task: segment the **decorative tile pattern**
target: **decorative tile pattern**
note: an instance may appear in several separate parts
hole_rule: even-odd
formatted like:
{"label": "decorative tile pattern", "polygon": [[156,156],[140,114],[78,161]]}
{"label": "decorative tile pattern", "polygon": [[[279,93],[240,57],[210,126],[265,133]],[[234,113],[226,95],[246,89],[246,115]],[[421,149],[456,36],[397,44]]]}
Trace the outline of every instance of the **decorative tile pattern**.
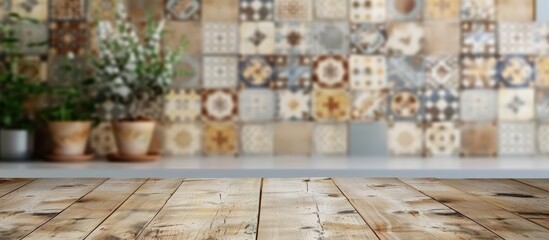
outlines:
{"label": "decorative tile pattern", "polygon": [[274,152],[274,127],[269,124],[247,124],[242,127],[240,135],[241,141],[242,153],[250,155],[272,155]]}
{"label": "decorative tile pattern", "polygon": [[176,20],[196,20],[200,19],[201,7],[201,0],[167,0],[165,4],[167,13],[171,16],[170,17]]}
{"label": "decorative tile pattern", "polygon": [[538,120],[542,122],[549,122],[549,89],[541,89],[536,91],[536,115]]}
{"label": "decorative tile pattern", "polygon": [[454,121],[458,120],[459,116],[459,96],[457,90],[438,89],[436,90],[425,90],[425,120],[429,122],[450,121]]}
{"label": "decorative tile pattern", "polygon": [[458,20],[460,12],[460,0],[425,0],[425,10],[424,15],[426,19],[433,20]]}
{"label": "decorative tile pattern", "polygon": [[425,33],[423,27],[417,23],[409,22],[407,23],[393,23],[388,26],[388,39],[386,45],[388,53],[394,55],[415,55],[420,53],[423,47]]}
{"label": "decorative tile pattern", "polygon": [[275,16],[276,20],[283,21],[307,21],[312,19],[312,13],[313,5],[311,0],[276,0],[274,4],[275,8]]}
{"label": "decorative tile pattern", "polygon": [[387,39],[387,33],[385,29],[384,25],[378,24],[370,24],[365,23],[361,24],[351,24],[351,32],[349,37],[351,46],[351,53],[356,54],[379,54],[385,52],[385,46]]}
{"label": "decorative tile pattern", "polygon": [[301,22],[276,22],[275,47],[275,52],[279,54],[302,55],[311,53],[312,47],[312,35],[309,23]]}
{"label": "decorative tile pattern", "polygon": [[311,154],[312,148],[312,140],[313,124],[309,123],[279,123],[275,125],[274,152],[276,156],[307,156]]}
{"label": "decorative tile pattern", "polygon": [[47,44],[38,46],[32,45],[34,44],[48,42],[48,29],[47,25],[43,24],[36,24],[24,23],[17,26],[15,37],[19,38],[21,47],[20,51],[25,54],[47,54],[48,50]]}
{"label": "decorative tile pattern", "polygon": [[549,55],[549,23],[541,22],[540,23],[536,23],[534,27],[534,38],[533,42],[535,51],[533,52],[544,55]]}
{"label": "decorative tile pattern", "polygon": [[172,87],[177,88],[194,89],[200,87],[200,80],[202,77],[202,66],[199,57],[196,57],[188,55],[183,55],[175,65],[176,68],[188,74],[183,74],[179,76],[174,77],[172,80]]}
{"label": "decorative tile pattern", "polygon": [[204,56],[203,59],[204,76],[203,83],[203,88],[234,88],[238,86],[238,75],[239,73],[238,68],[239,62],[237,57],[225,56]]}
{"label": "decorative tile pattern", "polygon": [[349,8],[350,14],[350,20],[355,23],[368,22],[381,22],[385,21],[387,17],[387,13],[386,0],[350,0]]}
{"label": "decorative tile pattern", "polygon": [[502,54],[525,54],[523,55],[533,54],[535,50],[534,46],[534,39],[535,35],[534,30],[534,24],[530,23],[515,23],[500,22],[498,25],[498,33],[499,53]]}
{"label": "decorative tile pattern", "polygon": [[313,68],[313,80],[315,87],[326,88],[343,88],[347,86],[349,81],[348,62],[344,57],[340,56],[322,56],[315,58],[312,68]]}
{"label": "decorative tile pattern", "polygon": [[461,53],[466,54],[485,54],[492,55],[496,54],[497,43],[496,42],[496,24],[493,22],[461,22],[461,29],[462,32],[461,37]]}
{"label": "decorative tile pattern", "polygon": [[49,15],[48,14],[48,0],[4,0],[3,3],[0,0],[0,17],[4,16],[6,13],[11,12],[15,13],[23,17],[33,18],[40,21],[44,21],[48,20]]}
{"label": "decorative tile pattern", "polygon": [[402,90],[400,91],[393,92],[389,95],[388,102],[388,108],[387,112],[389,120],[406,121],[417,121],[422,120],[424,111],[424,102],[421,95],[420,91],[416,90]]}
{"label": "decorative tile pattern", "polygon": [[86,50],[88,38],[87,24],[83,21],[54,21],[50,23],[49,28],[50,54],[55,55],[65,55],[69,53],[78,54],[83,54]]}
{"label": "decorative tile pattern", "polygon": [[349,27],[347,22],[316,22],[313,24],[314,46],[314,50],[316,54],[347,54],[349,51]]}
{"label": "decorative tile pattern", "polygon": [[347,144],[348,132],[347,125],[343,124],[320,124],[315,126],[313,135],[314,143],[314,153],[321,155],[342,155],[347,153],[347,149],[348,143]]}
{"label": "decorative tile pattern", "polygon": [[273,22],[243,22],[240,26],[240,54],[273,54],[275,50],[275,26]]}
{"label": "decorative tile pattern", "polygon": [[315,0],[313,6],[314,4],[314,11],[316,19],[322,19],[326,20],[327,19],[331,20],[336,19],[343,19],[347,18],[348,14],[347,7],[347,1],[335,0]]}
{"label": "decorative tile pattern", "polygon": [[245,121],[264,121],[273,120],[275,113],[275,95],[272,91],[264,89],[254,89],[252,90],[246,90],[240,91],[239,98],[239,104],[240,120]]}
{"label": "decorative tile pattern", "polygon": [[81,19],[85,17],[85,12],[86,0],[50,0],[50,18],[53,19],[62,20],[77,19]]}
{"label": "decorative tile pattern", "polygon": [[385,122],[372,122],[374,123],[356,124],[352,123],[349,127],[349,155],[352,157],[384,157],[388,156],[388,147],[387,126]]}
{"label": "decorative tile pattern", "polygon": [[534,119],[535,109],[535,94],[533,89],[499,89],[499,119],[505,121],[528,121]]}
{"label": "decorative tile pattern", "polygon": [[349,59],[350,89],[355,90],[374,90],[385,89],[387,86],[387,67],[386,58],[383,56],[368,56],[352,55]]}
{"label": "decorative tile pattern", "polygon": [[538,127],[537,137],[538,143],[538,150],[540,154],[544,154],[545,155],[549,154],[549,125],[545,124],[543,124]]}
{"label": "decorative tile pattern", "polygon": [[388,59],[388,71],[389,69],[388,78],[389,86],[395,89],[414,89],[423,87],[425,82],[424,71],[424,62],[422,57],[419,56],[415,57],[392,57]]}
{"label": "decorative tile pattern", "polygon": [[202,115],[206,120],[219,121],[229,121],[233,120],[237,117],[238,113],[238,98],[236,92],[232,90],[206,90],[202,92]]}
{"label": "decorative tile pattern", "polygon": [[352,120],[357,121],[376,121],[383,120],[386,114],[387,104],[387,95],[386,91],[380,90],[382,91],[357,91],[352,93],[352,110],[351,114]]}
{"label": "decorative tile pattern", "polygon": [[179,155],[188,156],[197,155],[201,153],[202,145],[202,128],[195,124],[171,124],[163,127],[163,153],[170,155]]}
{"label": "decorative tile pattern", "polygon": [[313,114],[315,119],[319,121],[344,121],[349,119],[350,115],[351,100],[348,92],[343,90],[313,90]]}
{"label": "decorative tile pattern", "polygon": [[[33,56],[27,56],[20,60],[18,64],[18,73],[26,76],[33,80],[36,80],[42,82],[47,80],[48,76],[48,66],[47,62],[39,57]],[[0,71],[4,71],[4,70],[0,63]]]}
{"label": "decorative tile pattern", "polygon": [[276,71],[274,65],[275,60],[273,57],[257,56],[249,56],[245,57],[241,57],[239,64],[239,77],[241,84],[245,87],[267,87],[270,85],[276,74]]}
{"label": "decorative tile pattern", "polygon": [[461,19],[466,20],[495,20],[496,16],[496,0],[461,0]]}
{"label": "decorative tile pattern", "polygon": [[123,0],[126,1],[126,4],[129,18],[132,20],[142,22],[147,21],[147,19],[151,17],[154,19],[159,19],[163,17],[165,11],[164,1],[137,0]]}
{"label": "decorative tile pattern", "polygon": [[536,125],[533,123],[500,123],[499,128],[499,154],[503,156],[508,155],[532,155],[536,153],[536,147],[535,138]]}
{"label": "decorative tile pattern", "polygon": [[101,123],[91,131],[90,138],[90,143],[91,147],[96,154],[102,156],[112,153],[117,151],[117,148],[112,128],[110,121]]}
{"label": "decorative tile pattern", "polygon": [[494,88],[498,86],[497,75],[497,65],[498,61],[496,57],[483,57],[478,56],[474,57],[463,57],[461,61],[461,84],[462,88]]}
{"label": "decorative tile pattern", "polygon": [[535,77],[535,68],[532,61],[525,57],[504,57],[498,62],[497,69],[497,73],[498,79],[502,87],[511,88],[522,87],[526,87],[533,86],[534,81]]}
{"label": "decorative tile pattern", "polygon": [[229,21],[236,22],[240,17],[239,8],[240,0],[202,0],[202,19],[206,21]]}
{"label": "decorative tile pattern", "polygon": [[493,90],[488,90],[466,90],[461,92],[460,105],[461,112],[460,116],[462,121],[492,121],[496,119],[497,115],[498,102],[497,96],[497,92]]}
{"label": "decorative tile pattern", "polygon": [[202,27],[203,37],[203,43],[202,45],[204,54],[233,54],[238,52],[238,25],[234,23],[220,23],[209,22],[207,23],[203,23]]}
{"label": "decorative tile pattern", "polygon": [[440,122],[431,124],[426,128],[425,135],[425,147],[428,155],[435,156],[452,156],[457,154],[459,150],[461,142],[461,137],[459,129],[454,123],[448,122]]}
{"label": "decorative tile pattern", "polygon": [[273,20],[274,0],[240,0],[240,20],[245,21],[260,21]]}
{"label": "decorative tile pattern", "polygon": [[532,21],[536,19],[534,19],[535,13],[535,5],[536,0],[497,0],[497,19],[501,21]]}
{"label": "decorative tile pattern", "polygon": [[432,88],[440,88],[457,89],[459,88],[460,72],[459,59],[457,56],[437,57],[430,56],[424,59],[425,69],[425,83],[427,87]]}
{"label": "decorative tile pattern", "polygon": [[549,57],[538,57],[536,60],[536,71],[535,75],[536,79],[536,85],[540,87],[549,87]]}
{"label": "decorative tile pattern", "polygon": [[423,25],[425,37],[424,47],[423,50],[423,54],[427,55],[436,56],[445,56],[458,55],[460,52],[460,38],[461,34],[460,29],[460,25],[458,22],[432,21],[430,22],[424,22]]}
{"label": "decorative tile pattern", "polygon": [[300,57],[296,56],[287,57],[285,56],[280,56],[276,58],[275,68],[276,66],[276,77],[272,82],[271,87],[275,89],[286,88],[300,88],[307,89],[312,86],[312,79],[311,60],[309,57],[301,56]]}
{"label": "decorative tile pattern", "polygon": [[196,91],[192,90],[187,91],[181,90],[172,90],[165,96],[165,101],[164,114],[167,120],[172,122],[187,121],[194,121],[198,120],[201,114],[201,98],[200,94]]}
{"label": "decorative tile pattern", "polygon": [[419,126],[414,123],[404,123],[400,122],[389,127],[388,133],[388,144],[389,150],[392,155],[400,156],[405,155],[420,155],[423,151],[423,130]]}
{"label": "decorative tile pattern", "polygon": [[497,156],[498,152],[498,128],[496,124],[492,123],[469,123],[461,126],[461,155],[465,157],[493,157]]}
{"label": "decorative tile pattern", "polygon": [[277,102],[278,100],[277,109],[279,119],[288,121],[289,120],[306,120],[310,119],[311,115],[311,97],[309,92],[305,90],[282,90],[278,92]]}
{"label": "decorative tile pattern", "polygon": [[203,136],[202,140],[203,150],[206,155],[236,155],[238,152],[239,144],[238,138],[239,132],[236,125],[229,123],[207,123],[203,129]]}
{"label": "decorative tile pattern", "polygon": [[421,18],[423,14],[424,8],[424,0],[387,0],[387,9],[389,18],[394,21],[404,21],[417,20]]}
{"label": "decorative tile pattern", "polygon": [[117,4],[121,2],[123,0],[91,0],[93,1],[88,1],[88,18],[91,20],[99,21],[100,20],[114,20],[116,15],[116,8]]}

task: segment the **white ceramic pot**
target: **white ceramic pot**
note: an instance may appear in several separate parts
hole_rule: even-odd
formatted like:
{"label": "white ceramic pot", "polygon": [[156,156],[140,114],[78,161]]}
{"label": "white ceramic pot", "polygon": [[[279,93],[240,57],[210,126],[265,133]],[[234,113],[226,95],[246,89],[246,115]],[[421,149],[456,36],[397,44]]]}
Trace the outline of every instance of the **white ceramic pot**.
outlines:
{"label": "white ceramic pot", "polygon": [[52,154],[56,156],[77,156],[85,154],[87,144],[91,129],[91,122],[79,121],[71,121],[69,122],[49,122],[48,125],[50,132],[53,145]]}
{"label": "white ceramic pot", "polygon": [[112,124],[119,155],[125,155],[142,156],[148,154],[154,132],[155,126],[155,121],[117,121]]}
{"label": "white ceramic pot", "polygon": [[31,154],[30,137],[28,130],[20,130],[0,129],[0,159],[11,160],[24,160],[29,158]]}

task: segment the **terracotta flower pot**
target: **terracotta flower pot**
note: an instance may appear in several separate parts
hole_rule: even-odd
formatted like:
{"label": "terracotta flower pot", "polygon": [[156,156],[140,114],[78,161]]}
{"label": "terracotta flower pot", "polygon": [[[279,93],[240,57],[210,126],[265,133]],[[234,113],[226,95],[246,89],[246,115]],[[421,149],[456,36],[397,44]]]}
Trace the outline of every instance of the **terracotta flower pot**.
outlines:
{"label": "terracotta flower pot", "polygon": [[51,136],[53,145],[51,154],[55,156],[80,156],[84,155],[89,137],[91,129],[91,122],[81,121],[67,121],[65,122],[49,122],[48,126]]}
{"label": "terracotta flower pot", "polygon": [[118,154],[122,155],[139,156],[147,155],[148,154],[154,132],[155,126],[155,121],[117,121],[112,123],[115,138],[118,150]]}

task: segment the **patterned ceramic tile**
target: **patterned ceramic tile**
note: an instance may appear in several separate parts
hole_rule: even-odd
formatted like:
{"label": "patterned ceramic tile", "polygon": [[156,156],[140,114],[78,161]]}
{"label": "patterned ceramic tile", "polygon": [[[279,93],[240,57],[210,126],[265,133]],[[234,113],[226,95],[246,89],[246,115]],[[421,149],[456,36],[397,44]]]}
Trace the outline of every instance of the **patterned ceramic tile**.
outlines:
{"label": "patterned ceramic tile", "polygon": [[435,156],[451,156],[457,154],[459,150],[461,141],[459,127],[455,123],[447,122],[439,122],[437,123],[429,124],[426,129],[425,134],[425,147],[428,155]]}
{"label": "patterned ceramic tile", "polygon": [[[47,61],[39,57],[35,56],[27,56],[23,58],[18,62],[18,73],[26,76],[33,80],[36,80],[42,82],[46,81],[48,76],[48,66]],[[2,67],[0,67],[0,71],[3,71]]]}
{"label": "patterned ceramic tile", "polygon": [[167,12],[171,18],[178,20],[199,20],[201,11],[201,0],[166,0],[165,7]]}
{"label": "patterned ceramic tile", "polygon": [[12,12],[17,14],[23,17],[28,17],[33,18],[40,21],[44,21],[48,19],[48,0],[5,0],[0,2],[0,18],[7,14],[8,12]]}
{"label": "patterned ceramic tile", "polygon": [[347,143],[348,135],[348,128],[346,124],[319,124],[314,127],[313,137],[314,147],[314,153],[321,155],[343,155],[347,153],[348,141]]}
{"label": "patterned ceramic tile", "polygon": [[50,56],[47,61],[47,80],[48,82],[57,86],[61,85],[65,86],[72,83],[83,80],[84,76],[78,75],[71,71],[67,71],[63,66],[66,64],[70,64],[74,69],[74,71],[87,71],[86,68],[90,66],[87,64],[86,59],[78,57],[71,60],[69,60],[66,56]]}
{"label": "patterned ceramic tile", "polygon": [[229,123],[207,123],[203,129],[202,140],[203,152],[207,155],[235,155],[238,153],[239,145],[238,137],[239,133],[237,126],[233,124]]}
{"label": "patterned ceramic tile", "polygon": [[535,0],[497,0],[497,19],[501,21],[534,21],[535,11]]}
{"label": "patterned ceramic tile", "polygon": [[312,67],[313,71],[313,81],[315,87],[326,88],[343,88],[347,87],[349,79],[348,65],[347,58],[340,56],[320,56],[314,59]]}
{"label": "patterned ceramic tile", "polygon": [[272,155],[274,152],[274,129],[273,125],[269,124],[247,124],[242,126],[240,135],[242,152],[243,154],[254,155]]}
{"label": "patterned ceramic tile", "polygon": [[238,113],[238,98],[236,92],[232,90],[222,89],[224,90],[206,90],[202,92],[201,103],[202,101],[202,115],[206,120],[219,121],[229,121],[233,120],[237,117]]}
{"label": "patterned ceramic tile", "polygon": [[240,91],[239,96],[239,106],[240,120],[245,121],[264,121],[273,120],[275,115],[275,95],[273,91],[266,89],[252,89],[250,90],[244,90]]}
{"label": "patterned ceramic tile", "polygon": [[201,23],[197,21],[189,21],[185,22],[179,21],[166,21],[163,38],[164,42],[163,41],[164,46],[171,49],[175,49],[181,46],[181,42],[185,42],[186,44],[185,54],[196,55],[200,55],[202,52],[202,44]]}
{"label": "patterned ceramic tile", "polygon": [[239,78],[242,86],[255,88],[260,87],[269,87],[276,74],[276,70],[274,64],[276,60],[274,57],[266,56],[244,56],[240,58],[239,67]]}
{"label": "patterned ceramic tile", "polygon": [[350,20],[356,23],[369,22],[373,22],[377,23],[385,21],[387,17],[387,11],[386,0],[350,0],[349,8],[350,16]]}
{"label": "patterned ceramic tile", "polygon": [[422,57],[419,56],[415,57],[392,57],[388,59],[388,80],[389,86],[395,89],[407,89],[409,88],[414,89],[423,87],[425,83],[424,70],[424,62]]}
{"label": "patterned ceramic tile", "polygon": [[314,50],[316,54],[347,54],[349,51],[349,27],[347,22],[316,22],[313,24],[314,38]]}
{"label": "patterned ceramic tile", "polygon": [[114,103],[110,101],[106,101],[102,103],[100,103],[100,104],[98,112],[98,116],[103,120],[108,121],[125,118],[127,114],[127,110],[122,105]]}
{"label": "patterned ceramic tile", "polygon": [[387,112],[389,120],[404,121],[417,121],[422,120],[425,106],[420,91],[416,90],[401,90],[389,94]]}
{"label": "patterned ceramic tile", "polygon": [[387,126],[385,122],[372,122],[374,123],[356,124],[350,124],[349,129],[349,155],[352,157],[386,157],[388,154]]}
{"label": "patterned ceramic tile", "polygon": [[505,121],[528,121],[534,119],[535,109],[535,94],[533,89],[499,89],[499,119]]}
{"label": "patterned ceramic tile", "polygon": [[81,19],[85,17],[85,13],[86,1],[84,0],[50,0],[50,19],[62,20],[77,19]]}
{"label": "patterned ceramic tile", "polygon": [[536,93],[536,115],[538,120],[544,122],[549,122],[549,89],[538,89]]}
{"label": "patterned ceramic tile", "polygon": [[533,48],[536,50],[533,52],[543,55],[549,55],[549,23],[544,22],[542,23],[536,23],[534,27],[534,44]]}
{"label": "patterned ceramic tile", "polygon": [[200,61],[200,57],[198,57],[187,55],[183,55],[175,65],[175,67],[184,73],[179,76],[174,77],[172,80],[172,87],[176,88],[195,89],[200,87],[200,80],[202,77],[202,66]]}
{"label": "patterned ceramic tile", "polygon": [[424,18],[430,20],[458,20],[460,11],[460,0],[426,0],[425,5]]}
{"label": "patterned ceramic tile", "polygon": [[498,150],[498,126],[494,123],[469,123],[461,126],[461,155],[467,157],[473,156],[476,157],[497,156]]}
{"label": "patterned ceramic tile", "polygon": [[528,123],[499,123],[499,154],[503,156],[508,155],[532,155],[536,153],[536,132],[536,125],[532,122]]}
{"label": "patterned ceramic tile", "polygon": [[310,57],[300,56],[291,56],[287,57],[283,56],[280,56],[276,58],[275,68],[276,66],[276,76],[270,87],[277,89],[286,88],[302,88],[307,89],[311,87],[312,83],[311,74],[312,76],[311,67],[312,63]]}
{"label": "patterned ceramic tile", "polygon": [[48,50],[48,44],[43,44],[39,46],[32,45],[34,44],[48,42],[48,26],[44,24],[39,24],[23,23],[17,26],[15,36],[20,39],[20,51],[24,54],[47,54]]}
{"label": "patterned ceramic tile", "polygon": [[497,72],[498,80],[501,86],[506,88],[527,87],[534,85],[535,73],[535,69],[534,64],[529,58],[523,57],[502,57],[498,63],[497,68]]}
{"label": "patterned ceramic tile", "polygon": [[423,46],[425,34],[423,27],[420,24],[412,22],[405,23],[401,22],[402,23],[392,23],[388,25],[388,39],[386,45],[388,53],[392,55],[415,55],[421,52],[424,46]]}
{"label": "patterned ceramic tile", "polygon": [[208,21],[229,21],[236,22],[240,17],[239,13],[240,5],[240,0],[202,0],[202,19]]}
{"label": "patterned ceramic tile", "polygon": [[116,8],[119,3],[123,1],[124,0],[91,0],[93,1],[88,1],[88,19],[96,21],[103,20],[114,20],[116,15]]}
{"label": "patterned ceramic tile", "polygon": [[238,58],[230,56],[203,56],[203,63],[204,72],[203,87],[205,88],[234,88],[238,86]]}
{"label": "patterned ceramic tile", "polygon": [[273,20],[274,4],[274,0],[240,0],[240,20],[245,21],[266,21]]}
{"label": "patterned ceramic tile", "polygon": [[533,54],[535,50],[534,45],[534,39],[535,35],[534,28],[534,24],[530,23],[504,22],[500,22],[498,25],[498,32],[499,54]]}
{"label": "patterned ceramic tile", "polygon": [[384,25],[378,24],[368,24],[365,23],[361,24],[351,24],[350,43],[351,53],[356,54],[379,54],[385,52],[385,46],[387,39],[387,33]]}
{"label": "patterned ceramic tile", "polygon": [[494,120],[497,116],[497,91],[492,90],[477,89],[479,90],[466,90],[461,92],[460,105],[461,112],[460,116],[463,121],[490,121]]}
{"label": "patterned ceramic tile", "polygon": [[425,83],[427,87],[432,88],[439,88],[458,89],[459,87],[460,72],[459,59],[457,56],[452,56],[438,57],[430,56],[425,58]]}
{"label": "patterned ceramic tile", "polygon": [[275,125],[274,142],[274,151],[275,155],[280,156],[296,156],[294,155],[305,156],[310,155],[312,150],[311,142],[313,129],[313,123],[285,123],[278,123]]}
{"label": "patterned ceramic tile", "polygon": [[463,57],[461,60],[461,84],[462,88],[494,88],[498,86],[497,71],[496,73],[498,61],[496,57],[484,57],[477,56],[473,57]]}
{"label": "patterned ceramic tile", "polygon": [[296,55],[309,54],[312,49],[312,36],[310,26],[307,22],[276,22],[275,47],[275,52],[278,54],[285,54]]}
{"label": "patterned ceramic tile", "polygon": [[386,91],[382,90],[380,91],[356,91],[352,93],[352,109],[351,116],[352,120],[357,121],[376,121],[383,120],[386,114],[387,104],[387,95]]}
{"label": "patterned ceramic tile", "polygon": [[466,54],[485,54],[492,55],[496,54],[496,48],[497,44],[496,37],[496,24],[493,22],[462,22],[461,25],[461,53]]}
{"label": "patterned ceramic tile", "polygon": [[383,56],[370,56],[352,55],[349,59],[350,87],[353,90],[374,90],[385,89],[387,86],[387,67],[386,58]]}
{"label": "patterned ceramic tile", "polygon": [[275,10],[275,16],[276,20],[283,21],[307,21],[312,19],[312,14],[313,4],[311,0],[277,0],[274,2]]}
{"label": "patterned ceramic tile", "polygon": [[536,80],[536,85],[540,87],[549,87],[549,57],[540,57],[536,59],[536,74],[535,72]]}
{"label": "patterned ceramic tile", "polygon": [[201,114],[201,98],[200,94],[196,91],[192,90],[171,90],[165,97],[164,116],[165,114],[166,119],[172,122],[187,121],[194,121],[198,120]]}
{"label": "patterned ceramic tile", "polygon": [[549,154],[549,125],[543,124],[538,127],[537,141],[538,139],[538,149],[539,153],[546,155]]}
{"label": "patterned ceramic tile", "polygon": [[496,16],[496,0],[461,0],[461,20],[495,20]]}
{"label": "patterned ceramic tile", "polygon": [[425,90],[425,120],[428,122],[451,121],[455,121],[459,119],[459,94],[457,90],[439,89],[435,90]]}
{"label": "patterned ceramic tile", "polygon": [[278,118],[282,120],[309,120],[311,116],[311,97],[309,91],[303,90],[282,90],[278,91],[277,104],[277,108]]}
{"label": "patterned ceramic tile", "polygon": [[424,0],[387,0],[387,6],[388,16],[391,20],[398,21],[417,20],[421,19],[423,14],[424,8]]}
{"label": "patterned ceramic tile", "polygon": [[427,55],[435,55],[439,56],[458,55],[460,52],[460,26],[458,22],[431,21],[423,23],[425,35],[425,42],[423,50],[423,53]]}
{"label": "patterned ceramic tile", "polygon": [[351,100],[348,92],[343,90],[313,90],[313,114],[315,119],[319,121],[344,121],[349,119],[350,115]]}
{"label": "patterned ceramic tile", "polygon": [[273,22],[243,22],[240,26],[240,54],[273,54],[275,50],[275,26]]}
{"label": "patterned ceramic tile", "polygon": [[110,121],[101,123],[92,130],[90,136],[90,144],[95,154],[102,156],[112,153],[117,151],[117,147]]}
{"label": "patterned ceramic tile", "polygon": [[86,51],[87,47],[88,35],[87,26],[86,22],[82,21],[54,21],[49,23],[49,28],[50,54],[57,55],[65,55],[71,52],[75,54],[82,54]]}
{"label": "patterned ceramic tile", "polygon": [[125,0],[127,8],[129,18],[135,21],[140,21],[142,22],[146,20],[151,17],[155,19],[161,19],[164,15],[164,1],[137,0]]}
{"label": "patterned ceramic tile", "polygon": [[423,131],[421,127],[414,123],[407,123],[400,122],[392,124],[388,131],[388,145],[391,155],[401,156],[404,155],[420,155],[423,151]]}
{"label": "patterned ceramic tile", "polygon": [[338,19],[343,19],[347,18],[348,14],[347,7],[347,1],[337,0],[315,0],[313,6],[314,4],[314,11],[316,19],[331,19],[329,20]]}
{"label": "patterned ceramic tile", "polygon": [[170,155],[181,155],[188,156],[197,155],[201,153],[202,145],[202,128],[196,124],[191,123],[189,124],[171,124],[163,127],[163,153]]}
{"label": "patterned ceramic tile", "polygon": [[234,23],[208,22],[202,24],[202,37],[203,41],[202,45],[204,54],[234,54],[238,52],[238,25]]}

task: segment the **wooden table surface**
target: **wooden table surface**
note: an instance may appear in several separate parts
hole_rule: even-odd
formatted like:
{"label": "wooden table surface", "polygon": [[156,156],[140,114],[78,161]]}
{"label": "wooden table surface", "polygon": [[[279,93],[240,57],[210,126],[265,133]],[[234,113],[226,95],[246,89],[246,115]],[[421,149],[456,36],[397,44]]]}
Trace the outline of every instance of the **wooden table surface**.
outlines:
{"label": "wooden table surface", "polygon": [[0,239],[284,239],[506,239],[549,239],[549,180],[505,179],[451,179],[398,179],[394,178],[376,179],[355,178],[351,179],[312,178],[292,179],[249,179],[0,179]]}

